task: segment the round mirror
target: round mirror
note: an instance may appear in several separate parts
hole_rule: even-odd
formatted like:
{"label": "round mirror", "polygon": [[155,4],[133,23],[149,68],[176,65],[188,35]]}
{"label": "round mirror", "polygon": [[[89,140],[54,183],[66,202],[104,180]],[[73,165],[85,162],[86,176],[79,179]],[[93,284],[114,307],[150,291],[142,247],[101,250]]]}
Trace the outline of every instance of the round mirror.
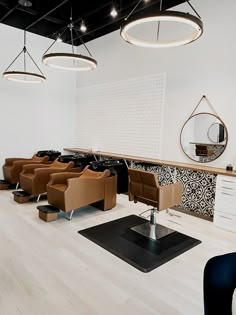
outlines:
{"label": "round mirror", "polygon": [[225,134],[225,129],[224,125],[221,124],[223,123],[214,123],[209,127],[208,132],[208,136],[209,140],[215,143],[220,143],[224,141],[226,133]]}
{"label": "round mirror", "polygon": [[190,117],[185,123],[181,131],[180,140],[182,149],[187,156],[194,161],[203,163],[210,162],[218,158],[224,151],[226,147],[228,139],[228,134],[227,129],[225,125],[221,119],[213,114],[209,113],[199,113]]}

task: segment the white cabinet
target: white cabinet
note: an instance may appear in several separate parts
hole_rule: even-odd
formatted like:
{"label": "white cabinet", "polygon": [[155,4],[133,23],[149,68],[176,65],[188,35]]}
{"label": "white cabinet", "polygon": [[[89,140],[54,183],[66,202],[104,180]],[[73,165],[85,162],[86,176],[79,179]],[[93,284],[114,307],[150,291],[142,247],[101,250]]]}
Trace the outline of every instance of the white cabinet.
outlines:
{"label": "white cabinet", "polygon": [[215,225],[223,229],[231,231],[236,233],[236,177],[219,175],[217,176],[216,189],[215,204],[214,213],[214,217],[213,221]]}

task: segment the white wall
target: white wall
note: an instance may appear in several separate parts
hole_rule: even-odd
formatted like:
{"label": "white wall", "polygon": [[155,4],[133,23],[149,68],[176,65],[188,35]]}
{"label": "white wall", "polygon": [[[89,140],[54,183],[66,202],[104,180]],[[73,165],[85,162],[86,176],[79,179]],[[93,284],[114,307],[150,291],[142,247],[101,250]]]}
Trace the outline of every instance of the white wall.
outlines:
{"label": "white wall", "polygon": [[[27,47],[30,53],[47,78],[47,82],[43,84],[25,84],[8,81],[0,77],[0,93],[1,97],[0,106],[0,164],[3,165],[5,157],[31,157],[36,151],[47,149],[61,150],[67,146],[74,146],[76,124],[75,119],[76,106],[75,105],[75,74],[64,72],[49,68],[42,64],[41,59],[43,53],[49,46],[53,42],[50,40],[27,32]],[[23,47],[23,31],[1,24],[0,25],[0,36],[1,40],[0,61],[1,59],[0,70],[2,74],[7,67],[20,51]],[[38,71],[34,68],[30,67],[30,71]],[[68,45],[60,44],[62,48]],[[10,70],[16,70],[13,66]]]}
{"label": "white wall", "polygon": [[[188,45],[180,47],[163,49],[151,49],[135,47],[124,42],[119,35],[119,31],[114,32],[87,44],[89,48],[98,62],[98,68],[94,71],[77,76],[77,87],[86,86],[91,86],[95,84],[121,80],[128,78],[149,74],[166,72],[167,77],[166,98],[163,127],[162,159],[180,161],[188,163],[193,163],[182,151],[180,145],[180,132],[182,127],[203,95],[206,95],[228,128],[229,138],[227,149],[221,157],[208,165],[223,167],[229,162],[236,166],[236,139],[234,131],[236,108],[235,104],[236,100],[235,78],[236,68],[235,58],[236,48],[234,38],[236,2],[231,0],[225,0],[224,5],[227,9],[227,15],[222,10],[222,1],[217,0],[213,2],[202,0],[191,0],[192,4],[201,16],[204,24],[204,33],[200,39]],[[174,9],[191,13],[190,7],[186,3]],[[80,106],[78,94],[78,106]],[[205,110],[209,109],[206,105]]]}

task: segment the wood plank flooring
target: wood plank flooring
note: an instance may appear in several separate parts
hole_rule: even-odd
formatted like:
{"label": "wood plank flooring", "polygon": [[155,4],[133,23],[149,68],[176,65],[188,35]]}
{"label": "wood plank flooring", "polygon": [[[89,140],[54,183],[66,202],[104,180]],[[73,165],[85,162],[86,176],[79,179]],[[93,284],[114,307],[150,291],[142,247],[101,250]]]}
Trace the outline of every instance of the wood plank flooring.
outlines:
{"label": "wood plank flooring", "polygon": [[0,238],[1,242],[0,257],[0,315],[7,315],[111,315],[191,315],[198,315],[203,314],[203,302],[202,283],[203,271],[206,261],[212,256],[236,250],[236,235],[232,233],[214,227],[213,223],[172,210],[172,217],[163,211],[158,216],[159,223],[201,240],[201,244],[151,272],[146,274],[139,271],[77,233],[78,230],[109,221],[131,214],[138,214],[148,208],[144,205],[131,203],[126,195],[118,195],[117,206],[112,211],[103,212],[92,207],[86,207],[77,211],[70,222],[61,217],[58,221],[47,223],[38,218],[37,205],[47,204],[47,200],[37,203],[18,204],[14,201],[11,191],[0,191]]}

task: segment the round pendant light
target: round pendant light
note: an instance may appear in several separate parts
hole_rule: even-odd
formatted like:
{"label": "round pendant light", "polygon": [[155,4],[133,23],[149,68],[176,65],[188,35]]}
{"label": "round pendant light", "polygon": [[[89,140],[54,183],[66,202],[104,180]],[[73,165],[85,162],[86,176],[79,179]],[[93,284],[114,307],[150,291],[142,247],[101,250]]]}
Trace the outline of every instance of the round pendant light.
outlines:
{"label": "round pendant light", "polygon": [[[130,16],[141,2],[140,0],[136,6],[126,18],[125,21],[121,27],[120,32],[121,37],[127,42],[134,45],[142,47],[157,48],[174,47],[178,46],[185,45],[194,41],[202,35],[203,31],[203,24],[199,16],[196,11],[190,3],[186,0],[186,1],[198,16],[190,15],[192,14],[176,11],[162,11],[162,0],[160,0],[160,8],[158,12],[147,15],[143,13],[143,16],[135,17]],[[182,27],[188,27],[188,30],[185,29],[184,33],[180,37],[179,35],[172,39],[160,39],[160,25],[165,24],[161,22],[168,22],[172,26],[173,24],[173,30],[176,30],[178,23]],[[151,23],[154,24],[155,33],[153,35],[151,40],[149,39],[142,38],[140,34],[145,34],[142,30],[146,26],[150,26]]]}
{"label": "round pendant light", "polygon": [[[34,83],[32,84],[42,83],[46,81],[46,79],[42,72],[28,51],[26,47],[26,32],[24,29],[24,46],[22,50],[21,51],[2,74],[3,78],[7,79],[8,80],[23,83]],[[9,70],[11,67],[22,54],[23,54],[23,71],[20,70],[12,71]],[[37,69],[38,69],[39,73],[36,73],[27,71],[26,57],[28,57]]]}
{"label": "round pendant light", "polygon": [[[174,11],[164,11],[154,15],[141,18],[131,18],[122,25],[120,33],[122,38],[126,41],[134,45],[144,47],[158,48],[167,47],[173,47],[187,44],[197,39],[202,35],[203,31],[203,25],[202,21],[198,18],[192,15],[185,13]],[[176,23],[181,23],[189,26],[192,28],[192,32],[186,34],[182,37],[171,40],[159,40],[159,39],[151,41],[152,40],[144,40],[140,38],[134,36],[129,33],[136,26],[141,25],[147,23],[158,22],[166,21]]]}
{"label": "round pendant light", "polygon": [[6,71],[2,74],[5,79],[17,82],[26,83],[33,83],[37,84],[38,83],[42,83],[46,81],[46,78],[42,75],[29,72],[15,71]]}
{"label": "round pendant light", "polygon": [[[73,31],[75,31],[72,16],[72,7],[71,12],[70,21],[69,25],[62,30],[61,37],[68,29],[70,30],[71,44],[72,52],[70,53],[65,52],[53,53],[48,53],[51,48],[56,42],[56,39],[45,52],[42,58],[42,62],[46,65],[50,67],[63,70],[74,71],[79,71],[83,72],[93,70],[97,67],[97,62],[92,56],[90,52],[81,37],[80,39],[90,56],[85,56],[81,54],[76,54],[74,51],[74,46]],[[83,20],[82,22],[85,27]]]}
{"label": "round pendant light", "polygon": [[88,71],[93,70],[96,68],[97,64],[96,60],[90,57],[79,54],[67,53],[50,53],[52,54],[47,54],[43,56],[42,60],[44,64],[53,68],[72,71]]}

